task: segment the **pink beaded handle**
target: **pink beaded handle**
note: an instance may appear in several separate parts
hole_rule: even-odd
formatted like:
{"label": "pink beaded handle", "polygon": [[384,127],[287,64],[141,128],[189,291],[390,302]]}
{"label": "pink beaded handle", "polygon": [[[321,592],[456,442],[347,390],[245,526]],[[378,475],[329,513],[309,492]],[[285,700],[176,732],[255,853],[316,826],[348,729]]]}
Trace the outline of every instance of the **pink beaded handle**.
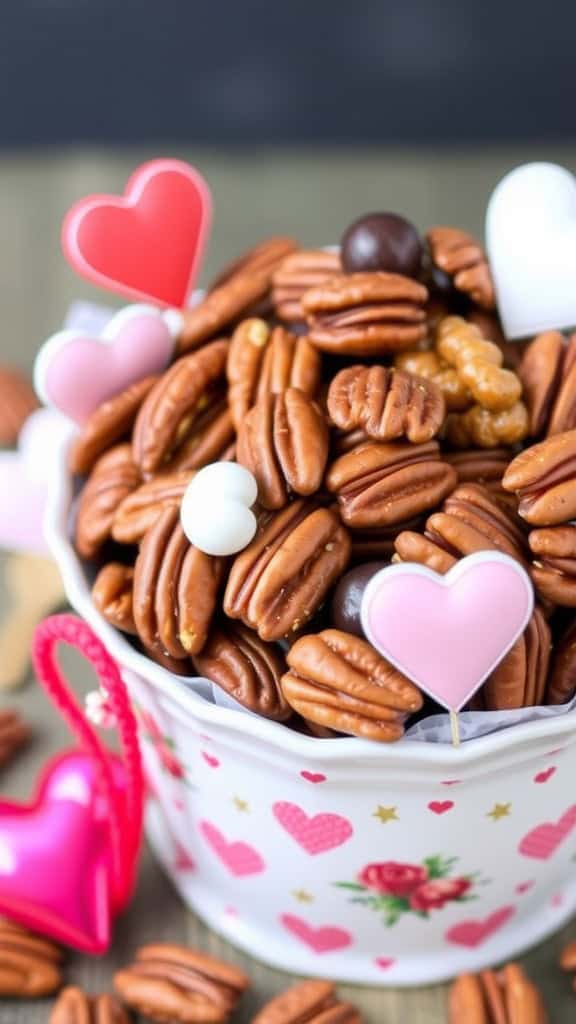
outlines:
{"label": "pink beaded handle", "polygon": [[[38,678],[49,696],[61,713],[84,751],[90,755],[99,766],[99,783],[109,805],[110,835],[114,891],[119,903],[125,902],[132,891],[142,831],[143,803],[144,786],[136,723],[118,667],[101,642],[86,623],[71,614],[61,614],[46,618],[36,627],[32,649],[33,664]],[[108,699],[115,716],[122,746],[126,776],[125,794],[120,805],[118,790],[114,783],[112,755],[87,719],[57,663],[57,648],[62,643],[74,647],[90,662]]]}

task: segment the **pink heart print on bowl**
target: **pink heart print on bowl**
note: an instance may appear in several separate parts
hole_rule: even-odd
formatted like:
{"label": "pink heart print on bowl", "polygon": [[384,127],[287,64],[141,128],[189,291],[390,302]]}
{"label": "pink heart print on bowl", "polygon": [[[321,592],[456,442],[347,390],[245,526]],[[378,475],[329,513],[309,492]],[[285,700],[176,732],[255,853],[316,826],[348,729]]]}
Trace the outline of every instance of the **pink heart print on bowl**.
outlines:
{"label": "pink heart print on bowl", "polygon": [[151,300],[163,306],[184,307],[191,293],[206,243],[211,219],[211,195],[207,183],[195,168],[185,162],[171,159],[157,159],[141,165],[129,179],[123,196],[94,195],[81,199],[69,211],[63,222],[62,243],[65,256],[74,270],[94,284],[136,300]]}
{"label": "pink heart print on bowl", "polygon": [[72,330],[63,330],[49,338],[41,348],[35,361],[34,382],[36,392],[44,403],[58,410],[75,423],[82,425],[101,404],[145,377],[162,371],[169,364],[174,348],[174,331],[177,315],[162,314],[153,307],[140,304],[127,307],[117,313],[108,323],[98,338],[87,336]]}
{"label": "pink heart print on bowl", "polygon": [[526,572],[514,559],[497,552],[479,552],[461,559],[449,572],[442,576],[419,564],[407,563],[395,564],[380,570],[369,582],[362,599],[361,616],[364,633],[372,645],[388,660],[446,709],[457,712],[465,705],[510,649],[524,630],[532,614],[534,598],[532,585]]}
{"label": "pink heart print on bowl", "polygon": [[231,874],[239,878],[262,873],[266,867],[265,862],[256,849],[243,841],[229,841],[216,826],[207,821],[201,821],[199,827],[202,835],[210,847]]}
{"label": "pink heart print on bowl", "polygon": [[515,908],[510,905],[499,908],[482,920],[469,919],[461,922],[448,929],[445,935],[446,940],[451,943],[469,948],[475,948],[481,945],[489,939],[505,925],[515,915]]}
{"label": "pink heart print on bowl", "polygon": [[521,855],[534,859],[545,861],[552,857],[561,844],[569,837],[576,825],[576,805],[572,805],[556,822],[546,822],[537,826],[525,835],[520,842],[518,849]]}
{"label": "pink heart print on bowl", "polygon": [[285,929],[309,947],[313,952],[320,954],[333,952],[350,946],[353,941],[352,935],[345,929],[331,925],[316,927],[312,926],[302,919],[292,914],[286,913],[281,915],[280,919]]}
{"label": "pink heart print on bowl", "polygon": [[273,807],[274,816],[283,829],[297,842],[299,846],[312,856],[327,852],[340,846],[353,836],[353,827],[349,820],[339,815],[327,813],[308,816],[303,809],[294,804],[286,802],[276,802]]}

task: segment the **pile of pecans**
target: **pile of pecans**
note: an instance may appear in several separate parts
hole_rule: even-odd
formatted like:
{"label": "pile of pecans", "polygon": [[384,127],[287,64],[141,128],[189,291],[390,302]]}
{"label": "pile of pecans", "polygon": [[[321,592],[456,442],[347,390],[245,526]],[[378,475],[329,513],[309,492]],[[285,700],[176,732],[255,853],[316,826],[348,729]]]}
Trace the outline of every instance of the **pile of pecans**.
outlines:
{"label": "pile of pecans", "polygon": [[[354,735],[387,742],[399,739],[410,716],[426,711],[420,690],[381,657],[354,629],[342,630],[339,604],[369,562],[414,561],[443,573],[464,556],[483,550],[502,551],[519,561],[531,575],[538,600],[529,627],[474,698],[474,709],[499,710],[568,701],[576,691],[576,635],[567,609],[576,607],[576,403],[572,398],[576,343],[552,331],[520,345],[505,342],[500,328],[489,264],[479,243],[456,228],[433,228],[423,240],[411,224],[392,214],[372,214],[347,228],[340,251],[304,250],[288,237],[266,240],[228,266],[196,307],[184,311],[173,364],[160,376],[146,378],[103,404],[85,425],[71,452],[71,470],[82,478],[74,525],[75,547],[94,572],[93,599],[101,614],[155,661],[177,675],[206,675],[249,710],[316,736]],[[235,460],[252,472],[258,484],[258,533],[236,557],[214,557],[194,548],[181,527],[179,509],[188,484],[199,469],[218,460]]]}

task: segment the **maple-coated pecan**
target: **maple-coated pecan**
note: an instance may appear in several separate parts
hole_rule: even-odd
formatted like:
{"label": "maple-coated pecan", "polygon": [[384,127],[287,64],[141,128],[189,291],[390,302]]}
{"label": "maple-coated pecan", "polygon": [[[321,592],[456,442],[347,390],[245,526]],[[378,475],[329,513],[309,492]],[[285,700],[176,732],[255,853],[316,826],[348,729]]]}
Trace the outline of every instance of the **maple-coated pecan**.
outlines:
{"label": "maple-coated pecan", "polygon": [[371,529],[375,527],[388,527],[402,523],[438,505],[455,487],[457,480],[456,471],[441,459],[439,448],[435,441],[417,446],[406,441],[386,444],[374,443],[362,445],[336,459],[329,469],[326,478],[328,490],[337,495],[343,522],[354,529]]}
{"label": "maple-coated pecan", "polygon": [[141,482],[140,471],[133,461],[131,445],[125,443],[114,447],[101,456],[96,462],[80,496],[75,527],[75,545],[78,552],[83,558],[90,559],[94,558],[104,543],[110,536],[116,510],[126,496],[134,490]]}
{"label": "maple-coated pecan", "polygon": [[424,305],[428,296],[427,288],[412,279],[400,275],[381,272],[335,275],[303,294],[302,305],[309,327],[308,336],[311,343],[322,350],[341,355],[376,356],[399,351],[417,344],[426,337],[426,327]]}
{"label": "maple-coated pecan", "polygon": [[361,428],[370,439],[388,441],[405,438],[416,445],[432,440],[440,430],[445,417],[445,402],[440,388],[432,382],[402,370],[375,365],[371,367],[359,366],[346,367],[335,375],[328,390],[327,407],[331,420],[340,430],[349,431]]}
{"label": "maple-coated pecan", "polygon": [[340,732],[382,742],[393,742],[403,735],[405,718],[422,707],[423,699],[417,687],[386,661],[370,644],[356,636],[334,629],[328,629],[316,634],[304,636],[297,640],[286,655],[290,670],[282,679],[282,688],[289,705],[306,719]]}
{"label": "maple-coated pecan", "polygon": [[28,743],[32,734],[30,728],[15,708],[0,709],[0,771],[11,761],[18,751]]}
{"label": "maple-coated pecan", "polygon": [[441,359],[436,351],[416,349],[398,353],[395,359],[395,365],[397,369],[402,370],[431,382],[439,388],[444,398],[447,411],[462,411],[468,408],[472,403],[471,393],[461,379],[456,369],[448,363]]}
{"label": "maple-coated pecan", "polygon": [[234,559],[224,596],[224,611],[230,618],[243,620],[245,624],[256,629],[262,640],[278,640],[297,631],[313,616],[322,603],[329,589],[345,569],[350,557],[350,538],[333,509],[317,508],[313,503],[298,499],[281,511],[263,515],[255,539]]}
{"label": "maple-coated pecan", "polygon": [[531,437],[550,436],[576,428],[576,334],[567,342],[558,331],[548,331],[537,336],[525,350],[518,372],[523,385],[525,401],[529,411],[530,421],[530,433]]}
{"label": "maple-coated pecan", "polygon": [[439,322],[436,333],[436,349],[439,356],[444,362],[455,368],[463,384],[467,388],[475,402],[482,407],[496,413],[510,408],[518,402],[522,393],[522,387],[519,377],[513,372],[502,367],[503,357],[500,348],[492,342],[484,338],[476,325],[460,317],[450,316]]}
{"label": "maple-coated pecan", "polygon": [[562,704],[572,699],[576,691],[576,621],[573,621],[564,631],[555,642],[550,670],[547,683],[546,694],[546,703],[554,705]]}
{"label": "maple-coated pecan", "polygon": [[104,619],[121,631],[131,634],[137,634],[133,611],[133,594],[134,568],[117,562],[109,562],[101,568],[92,587],[92,598],[96,607]]}
{"label": "maple-coated pecan", "polygon": [[228,401],[234,425],[239,429],[247,412],[251,409],[258,399],[270,393],[279,393],[289,388],[296,388],[313,398],[319,390],[321,371],[321,355],[304,337],[298,337],[281,327],[272,329],[263,320],[252,318],[241,322],[236,329],[230,343],[227,363]]}
{"label": "maple-coated pecan", "polygon": [[475,304],[486,310],[492,311],[496,306],[494,286],[491,273],[484,250],[474,238],[466,232],[456,228],[445,226],[438,226],[429,230],[426,235],[433,264],[450,276],[456,289],[468,295]]}
{"label": "maple-coated pecan", "polygon": [[0,998],[37,998],[50,995],[57,991],[62,986],[62,953],[59,947],[49,940],[35,935],[27,930],[7,920],[0,918]]}
{"label": "maple-coated pecan", "polygon": [[551,643],[550,629],[540,608],[536,607],[525,631],[484,684],[476,696],[475,707],[487,710],[504,710],[541,705],[544,701],[550,659]]}
{"label": "maple-coated pecan", "polygon": [[229,695],[249,710],[269,719],[280,721],[286,720],[292,713],[284,698],[280,686],[280,680],[286,669],[285,659],[279,646],[261,640],[257,634],[240,623],[226,620],[213,627],[201,652],[193,657],[194,666],[199,674],[206,677],[219,686]]}
{"label": "maple-coated pecan", "polygon": [[69,465],[71,472],[83,475],[88,474],[99,456],[115,444],[128,438],[141,405],[155,383],[159,379],[157,375],[151,375],[139,381],[97,407],[83,426],[80,433],[71,447],[69,458]]}
{"label": "maple-coated pecan", "polygon": [[112,526],[112,537],[121,544],[137,544],[156,520],[160,512],[165,508],[171,506],[179,507],[186,489],[194,475],[193,469],[170,473],[162,473],[143,483],[123,500],[116,510]]}
{"label": "maple-coated pecan", "polygon": [[362,1024],[362,1019],[355,1007],[348,1003],[341,1002],[337,995],[334,983],[321,980],[308,980],[297,984],[272,999],[262,1008],[252,1020],[252,1024]]}
{"label": "maple-coated pecan", "polygon": [[510,463],[503,478],[503,487],[508,491],[516,493],[519,502],[518,511],[525,520],[534,526],[551,526],[567,523],[576,517],[576,429],[561,434],[553,435],[544,441],[525,449]]}
{"label": "maple-coated pecan", "polygon": [[445,424],[445,436],[447,441],[456,448],[467,448],[473,445],[487,449],[516,444],[528,435],[528,413],[523,401],[518,401],[511,408],[498,412],[493,412],[476,404],[462,414],[452,413],[448,415]]}
{"label": "maple-coated pecan", "polygon": [[147,649],[153,649],[180,660],[200,651],[205,643],[216,606],[218,593],[223,577],[224,561],[206,554],[190,544],[180,524],[178,507],[170,506],[162,511],[143,539],[135,565],[133,585],[133,614],[138,635]]}
{"label": "maple-coated pecan", "polygon": [[105,994],[90,996],[81,989],[74,986],[69,986],[62,991],[50,1014],[49,1024],[130,1024],[130,1018],[113,995]]}
{"label": "maple-coated pecan", "polygon": [[[213,342],[174,363],[157,381],[140,408],[133,431],[133,457],[144,474],[151,474],[161,469],[167,471],[167,464],[172,462],[171,469],[199,468],[197,464],[193,466],[189,460],[178,457],[184,449],[199,417],[211,405],[217,385],[223,379],[228,351],[228,342],[222,339]],[[229,437],[233,437],[233,429],[229,425]]]}
{"label": "maple-coated pecan", "polygon": [[22,371],[10,366],[0,365],[0,445],[7,446],[14,445],[27,418],[39,407],[39,403],[30,380]]}
{"label": "maple-coated pecan", "polygon": [[548,1017],[540,993],[518,964],[509,963],[499,971],[486,970],[476,975],[464,974],[458,977],[452,985],[449,994],[449,1024],[548,1024]]}
{"label": "maple-coated pecan", "polygon": [[257,482],[259,503],[266,509],[276,509],[284,506],[290,494],[309,495],[320,489],[328,456],[329,440],[328,427],[320,409],[314,401],[296,388],[290,388],[280,393],[264,395],[245,417],[238,434],[237,447],[237,461],[253,474]]}
{"label": "maple-coated pecan", "polygon": [[311,288],[320,284],[329,277],[342,271],[339,253],[320,250],[298,250],[285,258],[274,273],[272,296],[276,314],[279,319],[288,322],[297,322],[306,319],[301,304],[302,295]]}
{"label": "maple-coated pecan", "polygon": [[155,944],[140,948],[133,963],[114,973],[114,986],[124,1004],[157,1024],[171,1024],[175,1021],[186,1024],[226,1024],[245,990],[249,987],[249,979],[239,969],[207,955],[185,947],[168,944]]}
{"label": "maple-coated pecan", "polygon": [[554,605],[569,607],[576,607],[576,524],[535,529],[530,532],[528,540],[534,559],[531,569],[532,580],[540,597]]}
{"label": "maple-coated pecan", "polygon": [[275,271],[289,254],[298,248],[298,244],[295,239],[284,236],[275,236],[265,239],[251,247],[225,266],[213,280],[207,290],[211,292],[220,287],[239,274],[244,273],[265,270]]}

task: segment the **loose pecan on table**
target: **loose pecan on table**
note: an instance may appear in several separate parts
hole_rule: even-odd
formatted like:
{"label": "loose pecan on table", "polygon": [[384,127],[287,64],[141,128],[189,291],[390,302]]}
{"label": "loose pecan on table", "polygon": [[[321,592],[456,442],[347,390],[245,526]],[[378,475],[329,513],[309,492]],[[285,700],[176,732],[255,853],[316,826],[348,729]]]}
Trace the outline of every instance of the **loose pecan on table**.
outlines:
{"label": "loose pecan on table", "polygon": [[531,569],[532,580],[539,596],[554,605],[569,607],[576,607],[576,524],[535,529],[530,532],[528,539],[534,559]]}
{"label": "loose pecan on table", "polygon": [[302,298],[302,306],[309,326],[308,337],[311,343],[321,350],[341,355],[376,356],[399,351],[417,344],[426,337],[426,327],[424,305],[428,296],[426,288],[415,281],[401,275],[375,272],[333,276],[323,283],[307,291]]}
{"label": "loose pecan on table", "polygon": [[7,446],[13,445],[17,442],[18,436],[27,418],[40,406],[30,379],[21,371],[11,366],[0,365],[0,445]]}
{"label": "loose pecan on table", "polygon": [[62,986],[62,972],[61,968],[62,952],[59,947],[49,940],[37,936],[23,928],[0,917],[0,997],[25,999],[42,997],[50,995],[57,991]]}
{"label": "loose pecan on table", "polygon": [[509,963],[499,971],[486,970],[476,975],[464,974],[458,977],[451,987],[449,998],[449,1024],[547,1024],[548,1018],[540,993],[518,964]]}
{"label": "loose pecan on table", "polygon": [[170,506],[179,507],[187,487],[194,475],[194,470],[185,470],[172,473],[162,473],[145,482],[127,496],[116,509],[111,531],[113,539],[124,544],[138,544],[148,529],[152,526],[163,509]]}
{"label": "loose pecan on table", "polygon": [[105,620],[123,632],[130,634],[137,634],[133,611],[133,594],[134,568],[117,562],[110,562],[103,566],[99,572],[92,586],[92,598],[96,607]]}
{"label": "loose pecan on table", "polygon": [[78,552],[83,558],[90,559],[94,558],[106,540],[110,537],[115,514],[117,509],[127,495],[137,488],[141,481],[140,472],[132,457],[132,449],[130,444],[125,443],[114,447],[99,457],[81,493],[78,505],[75,528],[75,545]]}
{"label": "loose pecan on table", "polygon": [[328,981],[308,980],[297,984],[275,997],[253,1017],[252,1024],[362,1024],[362,1019],[358,1011],[350,1004],[339,1001],[333,982]]}
{"label": "loose pecan on table", "polygon": [[523,385],[524,399],[529,411],[531,437],[550,436],[576,428],[576,334],[567,342],[558,331],[548,331],[537,336],[525,350],[518,372]]}
{"label": "loose pecan on table", "polygon": [[237,461],[253,474],[257,482],[259,501],[264,508],[275,509],[285,506],[290,494],[309,495],[320,489],[328,456],[329,432],[323,413],[315,402],[297,388],[289,388],[281,393],[264,395],[246,415],[238,433],[237,448]]}
{"label": "loose pecan on table", "polygon": [[22,748],[31,740],[32,730],[22,718],[17,710],[9,708],[0,709],[0,771],[8,764],[18,752]]}
{"label": "loose pecan on table", "polygon": [[422,707],[423,699],[417,687],[386,661],[365,641],[353,635],[329,628],[317,634],[304,636],[297,640],[286,655],[290,670],[282,679],[282,688],[289,705],[307,720],[340,732],[382,742],[393,742],[403,735],[405,718]]}
{"label": "loose pecan on table", "polygon": [[83,426],[80,433],[72,445],[69,458],[69,465],[71,472],[83,475],[88,474],[99,456],[112,446],[128,438],[142,403],[153,386],[160,378],[156,375],[151,375],[130,386],[122,392],[98,406]]}
{"label": "loose pecan on table", "polygon": [[567,523],[576,517],[576,429],[561,434],[553,435],[544,441],[525,449],[510,463],[503,478],[503,487],[508,491],[516,493],[519,503],[518,512],[529,523],[536,526],[552,526]]}
{"label": "loose pecan on table", "polygon": [[181,946],[166,944],[143,946],[137,953],[134,962],[116,973],[114,977],[114,986],[124,1004],[157,1024],[172,1024],[175,1020],[183,1024],[226,1024],[245,990],[249,987],[249,979],[239,969],[207,955]]}
{"label": "loose pecan on table", "polygon": [[90,996],[78,987],[70,986],[62,991],[52,1010],[49,1020],[49,1024],[130,1024],[130,1018],[113,995],[106,994]]}
{"label": "loose pecan on table", "polygon": [[490,269],[483,249],[471,235],[459,229],[446,226],[438,226],[429,230],[426,235],[433,263],[452,278],[455,288],[469,296],[473,303],[488,311],[495,309],[495,292]]}
{"label": "loose pecan on table", "polygon": [[274,273],[272,297],[276,315],[281,320],[288,322],[298,322],[306,319],[301,304],[302,295],[308,290],[320,284],[331,276],[342,271],[339,253],[320,250],[298,250],[285,258]]}
{"label": "loose pecan on table", "polygon": [[328,391],[327,406],[332,423],[343,431],[351,431],[361,428],[370,439],[388,441],[404,438],[417,445],[432,440],[440,430],[445,417],[445,402],[440,388],[432,382],[404,371],[376,365],[371,367],[353,366],[340,370],[332,380]]}
{"label": "loose pecan on table", "polygon": [[373,443],[361,445],[336,459],[327,471],[326,482],[328,490],[337,496],[343,521],[353,529],[368,529],[393,526],[404,522],[438,505],[455,488],[457,481],[456,471],[441,458],[439,447],[435,442],[417,445],[405,441],[387,444]]}
{"label": "loose pecan on table", "polygon": [[247,626],[256,629],[262,640],[278,640],[300,629],[317,611],[330,588],[347,566],[350,555],[350,540],[335,511],[327,508],[317,508],[314,503],[300,499],[294,501],[281,511],[263,515],[255,539],[234,559],[224,596],[224,611],[230,618],[241,619]]}

